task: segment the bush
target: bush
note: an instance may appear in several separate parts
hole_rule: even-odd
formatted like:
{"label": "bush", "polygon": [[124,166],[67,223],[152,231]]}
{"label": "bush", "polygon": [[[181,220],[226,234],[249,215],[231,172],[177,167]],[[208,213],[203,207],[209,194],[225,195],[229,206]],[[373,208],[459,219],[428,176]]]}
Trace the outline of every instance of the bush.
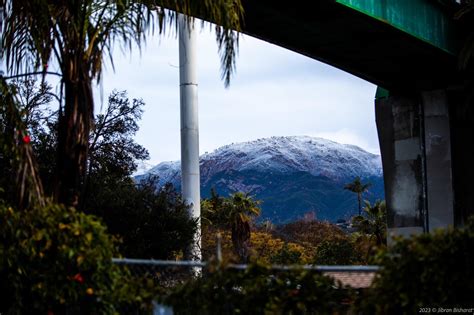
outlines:
{"label": "bush", "polygon": [[108,182],[100,180],[91,180],[91,186],[96,194],[87,200],[87,211],[102,218],[108,228],[109,233],[116,235],[122,240],[120,244],[120,253],[129,258],[162,259],[174,259],[182,253],[193,241],[197,228],[197,221],[189,216],[188,207],[184,202],[179,193],[169,184],[157,190],[157,178],[150,177],[137,184],[128,178],[124,180],[117,179]]}
{"label": "bush", "polygon": [[307,262],[304,256],[304,248],[299,245],[292,243],[285,243],[280,249],[280,251],[270,257],[271,263],[275,264],[284,265],[299,264]]}
{"label": "bush", "polygon": [[474,286],[474,220],[471,220],[466,229],[454,229],[438,230],[431,234],[424,234],[407,239],[401,238],[397,239],[394,245],[387,250],[380,252],[374,261],[383,267],[373,284],[367,296],[363,297],[359,303],[361,313],[368,314],[412,314],[419,313],[422,308],[469,308],[473,308]]}
{"label": "bush", "polygon": [[335,239],[322,241],[317,247],[315,257],[314,264],[321,265],[352,265],[357,264],[361,261],[360,253],[356,251],[354,245],[349,238],[345,237]]}
{"label": "bush", "polygon": [[333,224],[325,222],[313,220],[304,220],[304,219],[282,225],[277,227],[273,233],[277,237],[287,242],[290,242],[298,244],[304,247],[306,255],[312,258],[315,254],[316,247],[322,242],[326,240],[331,240],[346,237],[346,234],[340,228]]}
{"label": "bush", "polygon": [[333,279],[312,271],[299,270],[287,271],[276,271],[259,264],[252,264],[245,271],[219,268],[211,268],[210,272],[181,286],[164,299],[164,303],[172,306],[176,314],[331,314],[344,311],[347,307],[345,303],[350,296],[350,292],[335,284]]}
{"label": "bush", "polygon": [[[305,264],[309,262],[311,257],[307,255],[303,246],[295,243],[287,243],[267,232],[256,231],[252,231],[251,236],[249,250],[250,248],[250,261],[266,264]],[[227,231],[218,230],[211,226],[204,225],[202,231],[202,254],[203,260],[210,260],[215,259],[217,233],[221,233],[221,247],[223,256],[225,261],[239,262],[234,253],[230,233]]]}
{"label": "bush", "polygon": [[119,293],[126,295],[122,287],[119,291],[119,281],[124,275],[112,262],[111,258],[117,254],[112,240],[107,234],[104,226],[93,217],[62,206],[50,205],[20,212],[14,210],[10,207],[0,204],[0,277],[1,293],[0,312],[11,314],[37,313],[82,314],[109,314],[115,312],[114,305],[121,303],[123,299]]}

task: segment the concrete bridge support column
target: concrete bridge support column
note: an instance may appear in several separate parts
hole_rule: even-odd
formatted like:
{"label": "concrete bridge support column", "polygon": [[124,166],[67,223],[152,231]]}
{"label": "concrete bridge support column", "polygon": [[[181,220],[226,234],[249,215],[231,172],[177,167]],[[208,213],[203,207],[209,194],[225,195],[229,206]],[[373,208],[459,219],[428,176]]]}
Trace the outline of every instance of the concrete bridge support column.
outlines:
{"label": "concrete bridge support column", "polygon": [[448,100],[446,91],[442,90],[436,90],[438,91],[422,92],[421,97],[424,115],[424,145],[426,177],[427,205],[427,229],[430,231],[436,228],[441,228],[454,225],[454,199],[452,173],[451,142],[450,122]]}
{"label": "concrete bridge support column", "polygon": [[375,103],[376,119],[383,165],[388,216],[389,238],[394,235],[407,235],[427,232],[437,227],[445,227],[454,223],[453,203],[454,204],[451,158],[450,124],[448,100],[445,91],[434,91],[415,93],[382,94],[379,89]]}
{"label": "concrete bridge support column", "polygon": [[388,211],[387,215],[389,240],[391,235],[407,235],[421,233],[425,230],[424,217],[425,205],[423,181],[422,140],[420,114],[420,107],[416,97],[412,95],[389,95],[384,96],[378,96],[375,102],[376,120],[379,138],[384,176],[386,202]]}
{"label": "concrete bridge support column", "polygon": [[447,95],[450,106],[449,111],[451,127],[451,143],[452,171],[455,203],[454,204],[454,222],[455,226],[462,226],[466,224],[469,217],[474,215],[474,131],[474,82],[468,82],[463,86],[459,86],[448,91]]}

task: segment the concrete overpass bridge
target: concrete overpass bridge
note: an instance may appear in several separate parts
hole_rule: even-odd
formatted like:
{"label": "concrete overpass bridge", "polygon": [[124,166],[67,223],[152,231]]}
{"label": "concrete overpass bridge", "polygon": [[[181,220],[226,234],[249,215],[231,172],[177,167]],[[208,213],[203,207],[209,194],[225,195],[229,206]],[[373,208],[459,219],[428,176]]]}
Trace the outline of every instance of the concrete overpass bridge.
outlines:
{"label": "concrete overpass bridge", "polygon": [[443,7],[437,4],[437,0],[319,0],[315,1],[301,0],[292,1],[244,0],[245,14],[244,33],[313,58],[341,69],[387,89],[411,88],[430,89],[444,86],[456,75],[457,33],[452,19]]}
{"label": "concrete overpass bridge", "polygon": [[474,124],[473,94],[456,65],[461,43],[465,36],[455,24],[453,14],[459,4],[454,0],[300,0],[289,1],[269,0],[243,0],[245,11],[244,33],[321,61],[346,71],[379,86],[375,100],[376,117],[384,171],[389,230],[397,234],[428,232],[434,228],[452,225],[461,226],[474,209]]}

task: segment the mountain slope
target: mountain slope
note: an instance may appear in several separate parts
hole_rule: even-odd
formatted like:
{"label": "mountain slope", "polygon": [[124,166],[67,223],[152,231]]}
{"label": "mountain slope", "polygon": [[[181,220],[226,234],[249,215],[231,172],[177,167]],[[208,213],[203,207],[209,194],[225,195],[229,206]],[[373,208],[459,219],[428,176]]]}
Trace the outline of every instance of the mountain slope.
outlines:
{"label": "mountain slope", "polygon": [[[359,176],[365,181],[370,181],[372,186],[367,196],[369,200],[383,199],[383,183],[380,157],[367,152],[356,146],[340,144],[326,139],[303,136],[275,137],[228,145],[200,157],[201,189],[203,197],[208,197],[211,188],[215,187],[218,193],[225,195],[237,191],[249,192],[263,202],[261,220],[268,219],[276,223],[287,222],[302,216],[307,212],[315,212],[317,219],[334,221],[341,218],[347,218],[356,213],[357,207],[355,195],[343,189],[344,185]],[[160,175],[159,185],[170,182],[180,189],[180,162],[162,162],[137,179],[152,174]]]}

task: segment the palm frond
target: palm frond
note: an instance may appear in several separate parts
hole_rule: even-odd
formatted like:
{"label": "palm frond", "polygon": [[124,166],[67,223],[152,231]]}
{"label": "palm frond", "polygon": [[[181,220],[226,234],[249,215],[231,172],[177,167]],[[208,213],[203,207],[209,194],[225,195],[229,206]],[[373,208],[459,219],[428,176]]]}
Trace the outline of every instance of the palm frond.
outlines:
{"label": "palm frond", "polygon": [[[100,80],[103,66],[103,57],[108,55],[113,68],[112,50],[117,43],[124,50],[131,51],[135,44],[139,50],[146,42],[147,36],[157,30],[161,35],[170,27],[177,28],[177,16],[181,13],[216,23],[216,40],[221,60],[222,79],[227,87],[235,70],[235,62],[238,51],[239,33],[243,19],[243,7],[240,0],[207,0],[203,1],[187,0],[128,0],[106,1],[97,0],[77,1],[31,0],[2,1],[5,27],[2,45],[5,50],[8,71],[14,73],[29,72],[44,68],[49,63],[58,62],[63,70],[67,65],[66,55],[72,51],[79,57],[89,61],[91,77]],[[194,19],[188,19],[188,23],[194,23]]]}
{"label": "palm frond", "polygon": [[16,172],[15,184],[18,195],[18,207],[22,209],[29,206],[44,206],[45,202],[42,183],[39,175],[32,148],[28,138],[27,129],[21,117],[12,87],[2,78],[0,81],[0,115],[4,122],[8,130],[3,130],[0,144],[4,150],[9,150],[9,156],[11,156],[11,162]]}

